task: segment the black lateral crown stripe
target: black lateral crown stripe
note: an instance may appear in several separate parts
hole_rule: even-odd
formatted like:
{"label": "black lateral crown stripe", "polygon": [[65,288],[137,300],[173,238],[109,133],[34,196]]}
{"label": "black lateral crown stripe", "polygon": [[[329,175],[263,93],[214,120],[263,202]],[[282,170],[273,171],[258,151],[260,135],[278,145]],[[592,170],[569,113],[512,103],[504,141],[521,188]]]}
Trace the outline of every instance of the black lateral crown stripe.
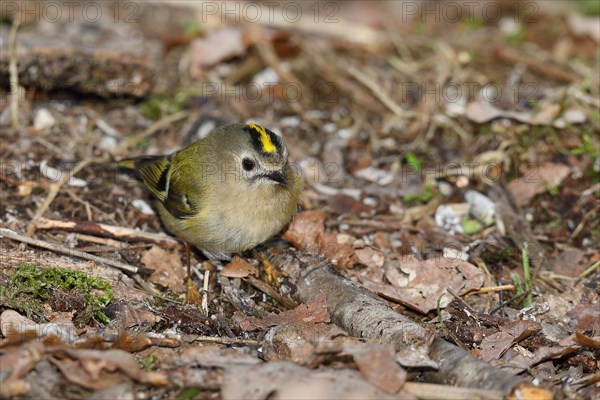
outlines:
{"label": "black lateral crown stripe", "polygon": [[[258,152],[265,153],[263,142],[261,140],[261,133],[251,126],[247,125],[243,130],[250,136],[253,146]],[[264,128],[271,141],[276,148],[279,155],[283,154],[282,153],[282,149],[281,140],[277,134],[268,129]]]}

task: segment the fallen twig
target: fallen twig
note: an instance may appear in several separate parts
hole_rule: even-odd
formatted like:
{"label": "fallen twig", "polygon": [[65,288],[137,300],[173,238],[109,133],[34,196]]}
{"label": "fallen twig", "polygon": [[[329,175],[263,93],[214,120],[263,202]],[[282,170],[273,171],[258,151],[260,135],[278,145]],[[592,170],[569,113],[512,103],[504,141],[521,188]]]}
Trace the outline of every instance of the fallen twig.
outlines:
{"label": "fallen twig", "polygon": [[57,182],[50,184],[50,189],[48,194],[44,201],[38,208],[32,219],[28,225],[27,230],[27,235],[31,237],[35,232],[37,226],[36,225],[39,219],[40,219],[59,193],[62,186],[69,181],[70,178],[75,175],[92,161],[89,159],[85,159],[79,163],[75,166],[72,172],[63,171],[61,179]]}
{"label": "fallen twig", "polygon": [[515,289],[515,286],[511,284],[506,284],[508,285],[503,285],[493,286],[483,287],[480,289],[476,291],[467,294],[470,296],[471,295],[485,293],[489,293],[501,291],[510,290],[511,291]]}
{"label": "fallen twig", "polygon": [[201,307],[204,314],[204,315],[208,316],[208,294],[209,284],[210,274],[210,270],[206,270],[204,273],[203,285],[202,296],[202,300]]}
{"label": "fallen twig", "polygon": [[297,87],[300,92],[297,99],[286,99],[292,108],[294,112],[305,117],[306,120],[313,122],[313,118],[306,118],[306,114],[300,102],[303,95],[308,96],[308,90],[295,75],[291,71],[287,70],[281,66],[281,62],[274,49],[270,41],[265,37],[264,28],[251,24],[250,25],[249,33],[254,45],[263,61],[275,71],[286,83]]}
{"label": "fallen twig", "polygon": [[579,275],[579,278],[584,278],[588,276],[592,273],[600,268],[600,261],[596,261],[593,265],[588,268]]}
{"label": "fallen twig", "polygon": [[299,305],[291,299],[286,296],[283,296],[280,294],[270,286],[264,282],[251,276],[249,276],[243,279],[259,290],[278,301],[280,303],[290,308],[294,308]]}
{"label": "fallen twig", "polygon": [[127,140],[113,152],[116,154],[122,154],[127,152],[130,148],[135,146],[141,141],[153,135],[160,130],[169,126],[174,123],[191,115],[191,111],[184,110],[171,115],[165,117],[157,121],[140,134],[127,139]]}
{"label": "fallen twig", "polygon": [[397,103],[383,90],[379,84],[353,66],[347,66],[347,72],[371,91],[375,97],[381,101],[386,107],[396,115],[400,117],[406,117],[416,115],[416,113],[405,110]]}
{"label": "fallen twig", "polygon": [[18,61],[18,53],[16,39],[17,30],[20,24],[20,19],[16,18],[13,22],[9,34],[8,42],[9,52],[9,68],[11,99],[11,117],[12,127],[16,129],[20,128],[19,117],[19,96],[20,94],[18,76],[18,69],[17,65]]}
{"label": "fallen twig", "polygon": [[498,400],[504,398],[502,391],[494,390],[486,390],[467,388],[445,385],[411,382],[406,382],[403,387],[405,391],[414,395],[420,399],[441,400],[461,400],[465,399],[480,400]]}
{"label": "fallen twig", "polygon": [[[363,288],[353,284],[334,270],[330,262],[323,258],[303,252],[279,254],[274,260],[287,275],[296,288],[291,295],[304,303],[314,298],[320,293],[325,293],[328,309],[333,321],[352,335],[364,338],[377,339],[393,344],[399,350],[415,344],[421,344],[433,333],[417,323],[391,309],[385,301]],[[430,346],[429,357],[438,364],[439,370],[433,374],[435,378],[447,383],[462,387],[474,388],[497,391],[502,391],[504,395],[508,395],[526,381],[474,357],[464,350],[437,337]]]}
{"label": "fallen twig", "polygon": [[189,343],[198,342],[212,343],[227,344],[252,345],[256,346],[260,344],[260,342],[256,340],[225,337],[198,336],[186,335],[183,339],[184,341]]}
{"label": "fallen twig", "polygon": [[[99,237],[78,233],[74,233],[75,238],[85,242],[99,244],[111,249],[113,252],[115,249],[120,250],[127,248],[129,246],[127,243],[119,241],[109,238],[105,238]],[[147,245],[141,245],[144,246],[149,246]]]}
{"label": "fallen twig", "polygon": [[41,218],[37,221],[36,228],[45,230],[56,229],[101,237],[123,240],[134,242],[152,243],[164,248],[183,250],[184,246],[174,238],[165,235],[140,231],[128,228],[84,221],[64,220],[57,220]]}
{"label": "fallen twig", "polygon": [[[333,38],[361,46],[368,51],[376,51],[386,44],[387,37],[384,32],[372,28],[366,24],[362,24],[342,18],[338,15],[331,21],[336,23],[318,23],[310,18],[300,18],[298,22],[291,23],[279,14],[274,12],[273,16],[264,19],[261,23],[270,28],[295,31],[303,31],[309,34],[313,34],[332,37]],[[351,31],[351,36],[347,33]]]}
{"label": "fallen twig", "polygon": [[505,62],[512,64],[523,64],[528,68],[548,78],[565,83],[571,83],[579,81],[581,78],[576,74],[562,69],[544,62],[539,61],[529,56],[517,52],[508,48],[496,48],[496,57]]}
{"label": "fallen twig", "polygon": [[329,98],[333,96],[342,96],[346,95],[359,105],[360,108],[377,113],[381,113],[382,109],[381,103],[368,91],[360,84],[346,78],[339,67],[335,63],[328,59],[326,59],[322,53],[314,50],[310,45],[304,44],[301,49],[309,58],[311,62],[317,70],[318,75],[327,82],[324,89],[326,89],[325,98]]}
{"label": "fallen twig", "polygon": [[138,268],[134,266],[105,258],[86,253],[58,244],[32,238],[15,232],[5,228],[0,228],[0,235],[19,242],[25,243],[63,254],[76,257],[103,264],[137,274]]}
{"label": "fallen twig", "polygon": [[581,232],[585,226],[585,225],[591,218],[593,216],[599,211],[599,207],[595,207],[590,210],[584,214],[580,222],[570,236],[571,239],[575,239]]}

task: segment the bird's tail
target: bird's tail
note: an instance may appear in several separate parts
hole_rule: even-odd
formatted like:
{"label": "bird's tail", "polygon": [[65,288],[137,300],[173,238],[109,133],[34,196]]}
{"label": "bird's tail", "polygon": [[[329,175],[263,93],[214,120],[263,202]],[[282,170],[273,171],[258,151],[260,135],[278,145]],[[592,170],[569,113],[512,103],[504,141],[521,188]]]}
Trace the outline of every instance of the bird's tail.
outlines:
{"label": "bird's tail", "polygon": [[164,158],[164,155],[158,155],[156,156],[143,156],[125,159],[118,161],[112,163],[112,166],[116,168],[118,172],[126,174],[135,176],[138,180],[143,180],[143,177],[141,173],[142,170]]}
{"label": "bird's tail", "polygon": [[118,161],[112,163],[112,166],[116,168],[122,172],[127,172],[134,171],[136,167],[135,166],[135,159],[131,158],[132,159],[125,159]]}

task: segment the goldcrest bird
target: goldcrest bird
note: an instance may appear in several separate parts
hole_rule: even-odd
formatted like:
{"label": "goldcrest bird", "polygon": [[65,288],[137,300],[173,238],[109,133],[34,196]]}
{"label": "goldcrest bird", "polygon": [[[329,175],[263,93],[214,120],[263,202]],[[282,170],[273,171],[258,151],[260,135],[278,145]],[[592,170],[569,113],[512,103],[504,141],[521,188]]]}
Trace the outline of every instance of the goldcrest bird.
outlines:
{"label": "goldcrest bird", "polygon": [[288,150],[282,138],[264,127],[252,124],[232,124],[216,128],[205,137],[169,155],[157,156],[144,156],[118,161],[117,166],[134,174],[154,196],[159,215],[167,229],[182,240],[198,248],[211,258],[227,258],[233,253],[239,253],[257,246],[275,235],[291,220],[297,209],[303,185],[301,175],[288,163]]}

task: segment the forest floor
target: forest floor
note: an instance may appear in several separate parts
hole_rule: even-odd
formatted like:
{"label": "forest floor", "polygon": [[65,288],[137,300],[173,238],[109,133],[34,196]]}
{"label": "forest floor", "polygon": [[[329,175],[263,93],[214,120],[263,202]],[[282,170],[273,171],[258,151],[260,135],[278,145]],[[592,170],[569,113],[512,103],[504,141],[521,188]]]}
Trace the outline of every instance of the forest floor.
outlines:
{"label": "forest floor", "polygon": [[[77,3],[5,1],[1,12],[0,197],[0,398],[404,398],[600,398],[600,24],[596,2],[531,1],[433,2],[287,2],[270,6],[243,2],[101,2]],[[182,243],[167,234],[140,184],[105,167],[105,163],[129,156],[170,153],[223,123],[255,121],[285,137],[291,161],[304,178],[301,210],[279,238],[258,248],[259,255],[287,273],[275,286],[266,282],[263,265],[250,253],[217,267],[193,252],[193,281],[203,294],[199,304],[186,304],[186,253]],[[390,334],[399,326],[407,327],[398,337]]]}

